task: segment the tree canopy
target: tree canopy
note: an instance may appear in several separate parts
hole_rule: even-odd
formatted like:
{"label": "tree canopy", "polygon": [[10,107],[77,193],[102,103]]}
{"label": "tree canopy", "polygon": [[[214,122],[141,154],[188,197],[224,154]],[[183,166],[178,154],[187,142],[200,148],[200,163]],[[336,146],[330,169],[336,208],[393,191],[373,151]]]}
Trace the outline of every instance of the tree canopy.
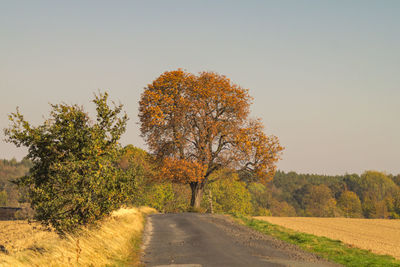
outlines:
{"label": "tree canopy", "polygon": [[196,75],[180,70],[176,70],[164,73],[145,88],[140,100],[139,115],[141,126],[141,132],[151,150],[163,164],[162,177],[176,182],[190,184],[192,191],[191,205],[196,208],[200,207],[204,186],[208,183],[209,175],[223,167],[230,167],[250,173],[258,180],[267,181],[272,178],[275,172],[275,164],[279,158],[282,148],[277,137],[265,135],[261,121],[249,118],[251,99],[248,90],[234,84],[226,77],[213,72],[202,72]]}

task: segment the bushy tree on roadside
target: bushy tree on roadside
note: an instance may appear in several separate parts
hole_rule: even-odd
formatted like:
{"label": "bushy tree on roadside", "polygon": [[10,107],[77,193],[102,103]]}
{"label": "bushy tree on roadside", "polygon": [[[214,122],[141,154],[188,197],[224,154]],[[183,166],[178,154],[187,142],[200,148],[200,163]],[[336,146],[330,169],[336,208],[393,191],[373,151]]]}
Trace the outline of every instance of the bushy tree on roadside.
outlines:
{"label": "bushy tree on roadside", "polygon": [[170,181],[161,181],[157,178],[159,175],[159,166],[152,155],[143,150],[132,145],[127,145],[123,150],[123,154],[120,159],[119,165],[126,173],[128,176],[135,177],[134,184],[135,192],[129,196],[128,202],[138,206],[147,206],[152,207],[161,212],[183,212],[189,210],[190,190],[181,184],[175,184]]}
{"label": "bushy tree on roadside", "polygon": [[173,183],[169,181],[164,181],[166,182],[158,183],[154,182],[148,185],[142,198],[142,203],[147,206],[152,207],[156,209],[161,212],[167,213],[174,212],[184,212],[189,210],[190,190],[182,185]]}
{"label": "bushy tree on roadside", "polygon": [[149,185],[153,182],[156,171],[156,166],[153,162],[150,155],[145,151],[132,145],[127,145],[123,150],[122,154],[119,160],[119,166],[128,176],[135,177],[134,182],[135,192],[129,196],[129,200],[128,201],[137,205],[146,205],[144,201]]}
{"label": "bushy tree on roadside", "polygon": [[210,182],[206,188],[202,203],[202,207],[210,212],[212,204],[214,213],[231,213],[249,215],[253,213],[253,209],[250,192],[248,191],[244,182],[240,181],[237,173],[228,169],[223,169],[214,173],[210,178]]}
{"label": "bushy tree on roadside", "polygon": [[29,152],[27,158],[31,160],[33,165],[29,174],[17,180],[18,185],[27,189],[28,197],[32,207],[35,211],[35,218],[39,220],[44,224],[53,226],[61,233],[75,230],[77,226],[92,223],[108,214],[126,200],[133,189],[133,178],[125,173],[119,165],[122,150],[118,142],[125,129],[128,118],[122,109],[122,105],[108,106],[108,93],[98,94],[93,101],[96,106],[97,115],[93,122],[82,106],[62,104],[51,105],[50,117],[40,125],[35,127],[30,124],[18,110],[9,116],[11,124],[5,131],[6,140],[18,146],[26,146]]}
{"label": "bushy tree on roadside", "polygon": [[270,205],[273,199],[271,192],[267,191],[267,186],[261,183],[253,182],[255,183],[250,183],[247,187],[248,190],[251,196],[251,201],[253,208],[253,213],[254,215],[263,216],[270,215]]}

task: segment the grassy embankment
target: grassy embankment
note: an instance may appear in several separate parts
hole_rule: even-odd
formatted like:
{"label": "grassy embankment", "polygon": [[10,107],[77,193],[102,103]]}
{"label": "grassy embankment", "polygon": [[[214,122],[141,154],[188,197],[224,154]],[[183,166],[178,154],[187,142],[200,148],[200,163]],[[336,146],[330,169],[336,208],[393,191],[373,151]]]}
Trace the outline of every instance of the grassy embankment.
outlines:
{"label": "grassy embankment", "polygon": [[330,261],[339,263],[345,266],[352,266],[356,267],[367,266],[380,266],[384,267],[395,266],[400,266],[400,261],[391,256],[385,255],[378,255],[366,250],[353,247],[342,242],[341,241],[299,232],[280,226],[272,224],[268,222],[240,216],[237,216],[244,224],[256,230],[284,241],[298,246],[307,251],[317,254]]}
{"label": "grassy embankment", "polygon": [[8,254],[0,252],[0,266],[127,266],[139,266],[141,236],[143,229],[146,215],[155,212],[155,209],[145,208],[124,208],[116,211],[109,217],[101,221],[98,227],[92,227],[86,228],[73,235],[68,235],[63,239],[53,232],[42,230],[39,224],[29,224],[24,221],[17,221],[1,222],[0,227],[0,235],[2,238],[2,245],[7,249]]}

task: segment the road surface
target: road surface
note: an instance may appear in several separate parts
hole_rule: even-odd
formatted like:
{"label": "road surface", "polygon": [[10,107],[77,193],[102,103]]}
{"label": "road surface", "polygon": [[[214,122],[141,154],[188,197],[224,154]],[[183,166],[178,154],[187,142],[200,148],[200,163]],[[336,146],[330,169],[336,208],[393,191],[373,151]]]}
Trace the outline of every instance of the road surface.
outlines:
{"label": "road surface", "polygon": [[182,213],[178,214],[161,214],[149,215],[144,236],[144,252],[142,256],[142,262],[145,266],[154,267],[175,267],[225,267],[290,266],[309,267],[316,266],[340,266],[325,261],[312,254],[304,252],[294,246],[275,239],[236,223],[227,216],[195,213]]}

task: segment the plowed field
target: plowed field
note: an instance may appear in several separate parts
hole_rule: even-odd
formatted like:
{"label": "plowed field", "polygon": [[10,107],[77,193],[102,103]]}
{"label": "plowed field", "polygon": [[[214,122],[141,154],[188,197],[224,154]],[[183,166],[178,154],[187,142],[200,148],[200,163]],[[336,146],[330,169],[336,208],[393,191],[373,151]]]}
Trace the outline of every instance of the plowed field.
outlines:
{"label": "plowed field", "polygon": [[329,218],[316,218],[294,217],[256,217],[254,218],[262,220],[301,232],[327,237],[331,239],[340,240],[345,243],[364,249],[370,250],[375,253],[380,254],[389,254],[400,260],[400,220],[370,219]]}

